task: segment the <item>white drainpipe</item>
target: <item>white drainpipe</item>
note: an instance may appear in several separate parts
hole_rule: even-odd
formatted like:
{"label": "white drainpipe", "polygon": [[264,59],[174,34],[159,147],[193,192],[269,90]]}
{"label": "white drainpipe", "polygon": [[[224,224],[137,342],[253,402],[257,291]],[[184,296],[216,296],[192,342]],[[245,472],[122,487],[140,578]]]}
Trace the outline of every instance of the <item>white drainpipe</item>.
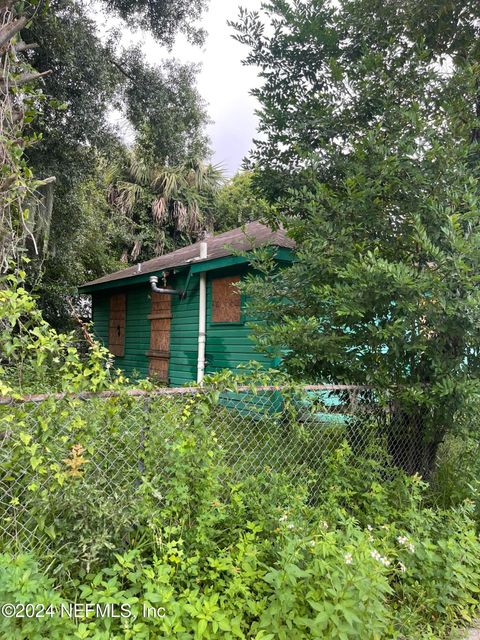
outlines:
{"label": "white drainpipe", "polygon": [[[205,372],[205,357],[206,335],[206,272],[201,272],[199,282],[199,310],[198,333],[198,348],[197,371],[197,383],[202,383]],[[207,241],[204,238],[200,243],[200,260],[206,259],[208,255]]]}

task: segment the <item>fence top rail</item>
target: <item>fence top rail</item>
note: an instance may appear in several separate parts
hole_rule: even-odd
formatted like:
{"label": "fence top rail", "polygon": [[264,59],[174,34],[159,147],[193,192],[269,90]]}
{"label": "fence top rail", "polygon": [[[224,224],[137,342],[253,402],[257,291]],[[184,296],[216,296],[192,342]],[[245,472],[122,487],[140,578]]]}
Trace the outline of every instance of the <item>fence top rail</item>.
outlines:
{"label": "fence top rail", "polygon": [[[41,403],[50,399],[60,401],[66,399],[78,399],[83,400],[99,398],[128,397],[141,397],[186,395],[191,394],[204,394],[217,389],[213,387],[188,386],[190,387],[163,387],[153,390],[131,389],[122,391],[110,390],[98,392],[68,392],[37,394],[28,394],[21,396],[0,396],[0,405],[11,405],[29,403]],[[371,390],[369,386],[349,385],[298,385],[303,391],[352,391]],[[293,388],[292,386],[284,385],[262,385],[258,386],[238,385],[238,386],[221,389],[222,392],[280,391]]]}

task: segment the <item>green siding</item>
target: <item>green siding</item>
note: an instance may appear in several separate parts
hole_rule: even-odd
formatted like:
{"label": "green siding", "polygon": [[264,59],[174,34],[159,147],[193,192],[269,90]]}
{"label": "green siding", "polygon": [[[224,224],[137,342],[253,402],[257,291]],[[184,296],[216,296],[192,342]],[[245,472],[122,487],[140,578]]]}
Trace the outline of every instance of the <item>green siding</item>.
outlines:
{"label": "green siding", "polygon": [[109,320],[109,296],[102,293],[95,293],[92,297],[92,312],[93,330],[96,337],[103,345],[108,347],[108,336],[109,330],[108,326]]}
{"label": "green siding", "polygon": [[132,376],[134,372],[144,379],[148,374],[148,360],[146,353],[150,347],[150,323],[148,316],[151,310],[151,293],[149,284],[145,283],[127,291],[127,312],[125,338],[125,356],[116,359],[116,363],[128,376]]}
{"label": "green siding", "polygon": [[[129,287],[112,289],[94,293],[92,300],[94,333],[106,345],[108,345],[108,320],[110,295],[124,290],[127,295],[126,308],[126,323],[125,356],[115,358],[115,365],[120,368],[130,377],[135,372],[141,377],[148,376],[148,359],[146,355],[150,345],[150,322],[148,318],[151,307],[151,296],[148,282]],[[254,360],[269,368],[273,364],[270,359],[256,352],[245,323],[211,323],[212,311],[211,282],[213,278],[247,273],[247,267],[240,265],[229,267],[207,273],[207,302],[206,373],[213,373],[225,368],[234,369],[239,365]],[[188,291],[184,300],[173,295],[170,347],[169,386],[182,386],[196,380],[198,339],[199,274],[192,274],[188,282]],[[169,285],[177,289],[182,289],[187,281],[187,272],[177,274]]]}
{"label": "green siding", "polygon": [[95,335],[108,347],[108,328],[109,302],[111,293],[126,292],[126,316],[125,349],[124,356],[115,358],[115,366],[123,370],[128,377],[135,373],[140,377],[146,377],[148,373],[148,360],[145,354],[150,345],[150,322],[147,317],[150,312],[151,300],[149,284],[143,284],[127,289],[118,289],[94,295],[92,300],[93,310],[93,322]]}
{"label": "green siding", "polygon": [[[199,275],[193,275],[189,281],[185,299],[179,299],[176,295],[172,301],[172,315],[170,339],[170,361],[169,370],[170,386],[182,386],[196,380],[198,340],[199,280]],[[177,289],[181,290],[186,286],[187,274],[178,274],[173,285]]]}
{"label": "green siding", "polygon": [[[215,271],[208,274],[207,283],[207,323],[206,356],[207,362],[206,373],[213,373],[226,368],[234,369],[239,365],[243,365],[254,360],[261,363],[265,368],[272,367],[272,361],[255,350],[250,331],[245,324],[249,319],[242,313],[243,323],[212,323],[212,280],[216,278],[239,274],[243,276],[248,272],[248,268],[232,268]],[[245,302],[242,298],[242,307],[245,308]]]}

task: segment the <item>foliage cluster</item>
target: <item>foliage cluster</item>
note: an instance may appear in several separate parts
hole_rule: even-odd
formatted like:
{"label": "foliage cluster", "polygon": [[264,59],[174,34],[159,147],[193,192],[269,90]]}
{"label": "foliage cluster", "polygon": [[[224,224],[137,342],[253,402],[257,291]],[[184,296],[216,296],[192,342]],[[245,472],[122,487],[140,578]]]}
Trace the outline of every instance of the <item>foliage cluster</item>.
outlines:
{"label": "foliage cluster", "polygon": [[15,275],[11,274],[0,278],[0,394],[4,395],[30,392],[59,391],[101,390],[122,383],[122,376],[110,375],[111,363],[111,356],[106,348],[95,342],[91,344],[86,358],[79,349],[74,333],[66,334],[59,333],[45,321],[34,299],[23,286],[24,272],[19,272]]}
{"label": "foliage cluster", "polygon": [[273,214],[272,208],[264,197],[255,191],[254,184],[254,173],[251,171],[243,171],[238,173],[218,192],[215,205],[215,230],[226,231],[250,222],[271,218]]}
{"label": "foliage cluster", "polygon": [[[58,508],[49,552],[26,553],[13,558],[6,546],[0,558],[0,599],[5,602],[51,604],[81,602],[127,608],[132,617],[67,619],[59,617],[1,619],[1,632],[13,638],[146,638],[166,636],[181,639],[218,638],[372,638],[446,638],[453,624],[469,619],[478,604],[478,584],[480,577],[480,545],[475,531],[470,503],[447,510],[425,508],[425,484],[398,472],[386,479],[384,465],[373,468],[370,460],[355,457],[346,445],[330,459],[330,473],[320,490],[327,499],[317,507],[308,507],[300,486],[292,486],[287,477],[273,474],[228,484],[218,482],[225,472],[211,429],[204,426],[208,400],[198,398],[176,411],[175,426],[159,459],[158,474],[128,492],[132,509],[119,497],[132,478],[124,478],[109,501],[98,502],[99,486],[89,478],[88,465],[96,442],[85,440],[85,453],[77,449],[62,469],[50,469],[49,491]],[[110,418],[128,429],[128,412],[122,402],[109,404]],[[144,608],[164,607],[165,617],[143,617]],[[76,435],[82,440],[82,424],[76,424]],[[39,501],[45,500],[41,490],[35,489]],[[24,438],[25,450],[33,445]]]}
{"label": "foliage cluster", "polygon": [[[14,517],[28,518],[29,535],[20,526],[14,539],[2,536],[0,601],[54,606],[75,602],[126,607],[132,617],[71,619],[54,613],[34,620],[28,615],[0,620],[0,632],[6,637],[29,640],[59,637],[106,639],[170,637],[184,640],[206,638],[306,639],[311,638],[441,638],[459,621],[468,621],[477,605],[480,574],[480,545],[475,529],[475,505],[460,491],[446,507],[434,505],[426,484],[391,467],[384,450],[353,451],[346,441],[332,454],[322,457],[326,472],[315,477],[316,502],[311,500],[311,479],[307,473],[294,483],[287,466],[282,472],[267,466],[239,480],[233,473],[234,465],[220,445],[226,415],[215,421],[223,392],[236,390],[230,373],[210,381],[211,389],[186,400],[152,401],[148,413],[141,401],[125,394],[109,399],[46,401],[33,412],[28,403],[1,407],[4,477],[11,485],[3,502],[2,524]],[[29,385],[52,385],[66,391],[111,388],[102,350],[95,346],[85,362],[63,336],[59,336],[44,323],[31,298],[19,284],[10,291],[1,290],[2,312],[10,320],[0,338],[20,370],[27,369]],[[165,617],[143,617],[143,607],[164,607]]]}
{"label": "foliage cluster", "polygon": [[261,104],[260,127],[263,134],[252,156],[256,186],[274,206],[271,224],[283,222],[298,245],[297,259],[291,267],[248,282],[255,317],[264,320],[255,327],[259,347],[281,354],[292,375],[308,380],[369,384],[376,388],[396,390],[399,412],[418,425],[416,446],[425,447],[425,469],[431,470],[437,447],[479,388],[480,319],[478,314],[480,253],[478,136],[480,109],[478,53],[479,3],[447,2],[425,3],[425,11],[408,0],[382,4],[374,0],[330,2],[273,0],[259,12],[244,12],[236,25],[238,39],[249,47],[246,63],[258,65],[265,82],[254,92]]}
{"label": "foliage cluster", "polygon": [[119,164],[110,169],[111,180],[108,196],[110,202],[127,229],[131,247],[130,251],[124,250],[122,257],[123,262],[147,260],[154,256],[163,254],[195,241],[202,229],[212,229],[216,218],[216,197],[224,181],[224,177],[220,168],[191,159],[177,165],[165,166],[143,159],[132,153]]}
{"label": "foliage cluster", "polygon": [[[136,158],[155,166],[174,166],[189,160],[203,162],[209,154],[208,141],[204,130],[207,120],[205,105],[196,88],[197,66],[170,59],[149,65],[139,47],[120,45],[122,33],[129,27],[142,26],[169,50],[177,33],[183,32],[199,45],[205,34],[195,26],[206,4],[204,0],[189,2],[162,0],[146,3],[117,1],[100,3],[95,9],[116,16],[117,28],[103,34],[99,28],[100,19],[89,6],[75,0],[55,0],[47,5],[41,3],[35,11],[35,17],[24,26],[22,34],[27,46],[16,63],[16,72],[32,67],[44,73],[42,92],[35,92],[35,109],[31,109],[30,86],[25,94],[26,128],[22,135],[26,144],[25,165],[41,178],[29,190],[35,195],[24,206],[29,206],[30,256],[32,260],[27,270],[29,288],[41,293],[41,304],[51,325],[64,328],[68,325],[68,306],[66,299],[83,282],[123,266],[121,258],[135,260],[139,255],[129,256],[140,235],[156,229],[155,220],[149,215],[152,201],[145,203],[141,223],[112,206],[106,197],[112,184],[105,182],[105,173],[119,165],[127,173],[129,150],[134,141]],[[114,223],[115,234],[90,234],[95,224],[108,228]],[[55,175],[55,183],[41,180]],[[91,244],[98,258],[91,260]],[[17,126],[23,124],[22,118],[16,119]],[[40,95],[42,110],[38,110]],[[148,256],[153,257],[153,245]],[[84,198],[87,189],[90,197]]]}

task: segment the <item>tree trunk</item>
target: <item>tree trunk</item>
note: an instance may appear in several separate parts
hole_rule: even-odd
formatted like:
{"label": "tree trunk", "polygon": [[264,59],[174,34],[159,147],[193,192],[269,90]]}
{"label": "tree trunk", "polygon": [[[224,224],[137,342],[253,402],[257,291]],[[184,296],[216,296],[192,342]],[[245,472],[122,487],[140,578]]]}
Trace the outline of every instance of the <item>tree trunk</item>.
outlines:
{"label": "tree trunk", "polygon": [[399,407],[393,407],[390,412],[390,418],[387,425],[388,439],[388,451],[395,466],[402,469],[410,475],[418,474],[425,480],[429,480],[434,469],[438,448],[442,440],[438,437],[433,438],[428,434],[426,410],[406,410]]}

